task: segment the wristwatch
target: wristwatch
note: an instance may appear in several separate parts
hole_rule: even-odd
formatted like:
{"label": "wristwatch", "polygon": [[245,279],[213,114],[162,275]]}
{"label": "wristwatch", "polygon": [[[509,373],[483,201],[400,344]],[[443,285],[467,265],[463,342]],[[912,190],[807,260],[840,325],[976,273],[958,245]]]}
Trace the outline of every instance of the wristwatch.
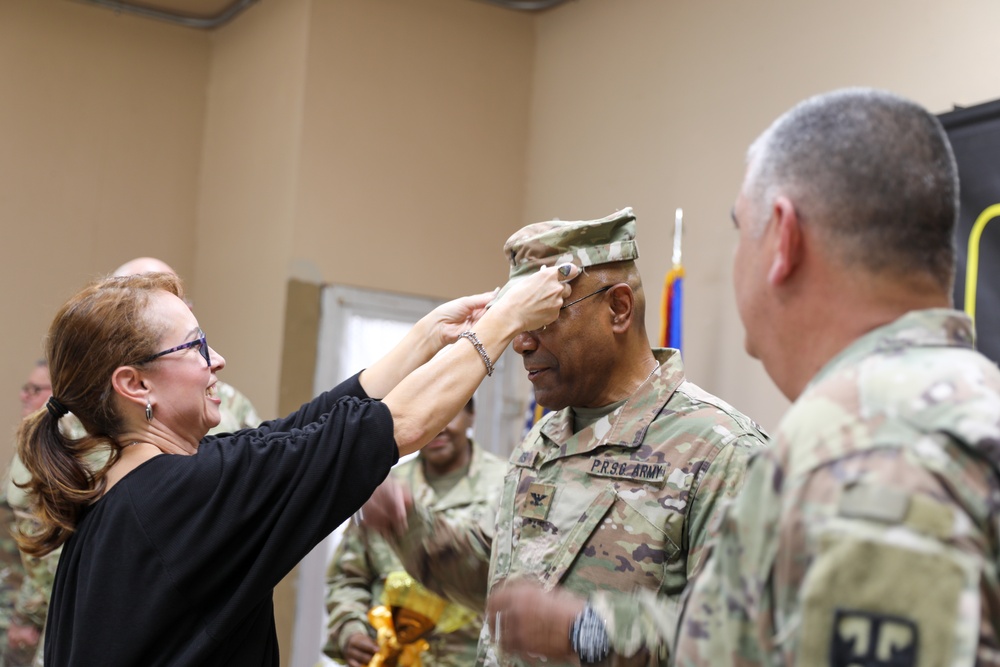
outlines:
{"label": "wristwatch", "polygon": [[582,665],[597,664],[606,659],[610,653],[610,644],[603,619],[598,616],[588,602],[576,618],[570,630],[570,645],[579,658]]}

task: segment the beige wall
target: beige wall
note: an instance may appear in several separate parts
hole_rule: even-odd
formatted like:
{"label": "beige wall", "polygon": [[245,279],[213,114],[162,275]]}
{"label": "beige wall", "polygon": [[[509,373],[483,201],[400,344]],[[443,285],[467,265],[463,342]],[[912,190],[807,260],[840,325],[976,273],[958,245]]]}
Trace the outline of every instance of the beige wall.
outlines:
{"label": "beige wall", "polygon": [[[222,377],[248,395],[264,418],[276,416],[284,324],[287,274],[296,213],[295,191],[300,151],[301,123],[307,68],[308,32],[311,2],[305,0],[260,3],[225,28],[213,33],[199,196],[196,271],[200,284],[213,286],[196,305],[201,325],[212,333],[213,343],[228,360]],[[295,610],[295,572],[276,586],[274,597],[277,630],[283,666],[288,664]]]}
{"label": "beige wall", "polygon": [[8,0],[0,5],[0,83],[5,91],[0,113],[5,130],[0,161],[0,209],[7,234],[1,265],[9,288],[2,296],[8,330],[0,357],[8,400],[0,401],[0,420],[13,425],[17,418],[16,391],[41,349],[40,340],[59,304],[91,278],[138,254],[154,254],[170,262],[185,278],[200,320],[229,365],[223,377],[248,394],[264,415],[276,413],[285,285],[290,276],[444,297],[491,288],[504,280],[499,245],[522,218],[534,28],[533,17],[465,0],[345,0],[260,2],[219,31],[205,33],[63,0]]}
{"label": "beige wall", "polygon": [[[686,209],[686,355],[691,376],[772,426],[785,406],[757,365],[742,354],[729,281],[728,208],[740,179],[743,148],[774,116],[805,95],[848,84],[883,86],[911,96],[937,112],[998,97],[997,60],[988,29],[1000,19],[1000,6],[990,0],[817,4],[778,0],[766,6],[728,1],[578,0],[535,16],[467,0],[290,0],[260,3],[214,34],[181,28],[62,0],[7,0],[0,5],[0,121],[5,129],[0,154],[0,204],[6,240],[2,247],[4,342],[0,358],[6,396],[15,396],[56,306],[86,280],[137,254],[159,254],[186,276],[200,318],[231,364],[224,375],[270,415],[276,410],[285,284],[289,276],[441,296],[491,287],[504,279],[497,248],[513,226],[549,217],[591,217],[628,204],[637,209],[649,301],[648,326],[655,332],[674,207]],[[13,398],[0,402],[0,420],[14,425],[18,409]]]}
{"label": "beige wall", "polygon": [[[221,30],[206,34],[62,0],[3,0],[0,7],[0,210],[5,234],[0,249],[3,320],[1,423],[15,424],[17,393],[56,307],[88,279],[139,253],[160,255],[185,275],[203,326],[230,364],[222,376],[247,393],[266,417],[277,411],[288,281],[334,282],[441,297],[492,287],[503,281],[502,242],[514,228],[533,220],[598,216],[630,204],[638,213],[650,332],[655,332],[674,207],[685,208],[687,285],[686,350],[690,376],[772,427],[785,406],[756,363],[745,356],[731,295],[729,207],[741,178],[743,148],[774,116],[805,95],[849,84],[883,86],[911,96],[936,111],[1000,97],[991,27],[1000,23],[1000,6],[992,0],[806,3],[795,0],[749,3],[739,0],[575,0],[541,15],[519,13],[468,0],[262,0]],[[288,613],[288,597],[279,597],[278,610]],[[287,660],[287,623],[280,628]]]}
{"label": "beige wall", "polygon": [[[499,285],[505,274],[499,246],[522,216],[534,37],[534,17],[474,2],[450,0],[288,0],[260,2],[224,28],[207,34],[61,0],[8,0],[0,5],[0,114],[6,151],[0,151],[0,209],[8,242],[2,245],[6,344],[0,351],[8,400],[0,402],[0,419],[13,426],[17,418],[16,390],[41,352],[40,340],[57,306],[92,277],[142,253],[163,257],[185,277],[200,321],[229,364],[222,377],[248,394],[264,417],[277,414],[288,280],[293,276],[446,298]],[[288,580],[276,591],[279,631],[287,662],[294,589]]]}
{"label": "beige wall", "polygon": [[307,59],[310,0],[263,1],[211,36],[212,50],[199,196],[195,278],[206,287],[196,306],[200,321],[215,346],[228,360],[221,377],[248,395],[263,417],[276,416],[286,280],[295,222],[297,180]]}
{"label": "beige wall", "polygon": [[445,297],[491,288],[504,278],[499,249],[509,229],[521,220],[533,38],[531,17],[472,2],[386,0],[263,3],[214,36],[199,217],[197,273],[198,283],[216,286],[198,305],[206,329],[226,340],[227,379],[247,393],[266,415],[276,410],[285,284],[289,277]]}
{"label": "beige wall", "polygon": [[774,427],[786,404],[761,370],[742,350],[742,330],[733,303],[729,263],[735,238],[728,214],[741,180],[745,147],[779,114],[805,96],[850,84],[883,87],[918,100],[936,113],[1000,97],[1000,62],[993,27],[1000,23],[1000,4],[987,0],[963,0],[952,4],[933,0],[850,0],[822,3],[780,0],[764,3],[735,0],[577,0],[539,16],[529,152],[526,217],[530,219],[596,217],[628,204],[636,208],[642,267],[651,304],[646,317],[652,337],[658,335],[661,283],[668,268],[675,207],[685,211],[686,314],[684,356],[690,378],[730,401],[768,427]]}
{"label": "beige wall", "polygon": [[[207,34],[112,13],[65,0],[3,0],[0,4],[0,221],[4,233],[0,251],[0,310],[3,314],[0,354],[0,430],[11,434],[18,416],[17,393],[35,358],[42,356],[42,339],[59,305],[94,276],[112,271],[130,257],[149,253],[161,256],[190,278],[196,239],[196,200],[201,152],[209,46]],[[3,438],[0,453],[6,461],[10,438]],[[195,283],[188,282],[196,299],[200,296]]]}
{"label": "beige wall", "polygon": [[293,257],[328,281],[446,298],[491,289],[506,278],[501,244],[522,219],[530,87],[534,48],[532,16],[466,0],[343,0],[336,2],[314,1],[309,43],[309,72],[304,119]]}

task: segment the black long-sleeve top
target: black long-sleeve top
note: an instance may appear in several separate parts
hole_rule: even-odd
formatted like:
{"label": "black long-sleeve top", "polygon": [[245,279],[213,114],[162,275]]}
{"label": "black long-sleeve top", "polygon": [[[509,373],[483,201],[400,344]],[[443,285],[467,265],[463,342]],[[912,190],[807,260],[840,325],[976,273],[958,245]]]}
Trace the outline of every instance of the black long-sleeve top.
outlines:
{"label": "black long-sleeve top", "polygon": [[115,484],[102,498],[88,508],[62,552],[56,576],[46,630],[45,663],[48,667],[275,666],[279,664],[271,590],[312,548],[364,503],[398,459],[391,415],[385,404],[367,397],[356,376],[309,402],[289,416],[229,435],[205,437],[195,456],[161,455],[146,461]]}

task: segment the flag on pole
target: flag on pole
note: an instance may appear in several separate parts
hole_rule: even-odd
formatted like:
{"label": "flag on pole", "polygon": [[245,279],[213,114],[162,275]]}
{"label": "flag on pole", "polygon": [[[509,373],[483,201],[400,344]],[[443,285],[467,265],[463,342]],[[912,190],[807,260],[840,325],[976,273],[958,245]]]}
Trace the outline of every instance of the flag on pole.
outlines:
{"label": "flag on pole", "polygon": [[683,283],[685,272],[682,264],[681,247],[683,220],[683,213],[681,208],[677,208],[675,214],[675,220],[672,261],[672,266],[666,276],[664,286],[661,311],[661,319],[660,346],[681,349],[682,343]]}

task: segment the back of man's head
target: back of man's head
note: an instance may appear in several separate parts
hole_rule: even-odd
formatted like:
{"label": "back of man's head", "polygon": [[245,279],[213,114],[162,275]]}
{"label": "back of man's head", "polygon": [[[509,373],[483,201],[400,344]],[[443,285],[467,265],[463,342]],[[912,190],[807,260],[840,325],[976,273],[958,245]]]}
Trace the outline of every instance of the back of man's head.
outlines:
{"label": "back of man's head", "polygon": [[125,263],[116,269],[113,275],[118,277],[148,273],[168,273],[174,275],[178,275],[171,267],[161,260],[151,257],[139,257]]}
{"label": "back of man's head", "polygon": [[789,197],[804,225],[815,225],[843,264],[877,274],[904,277],[916,273],[930,276],[942,286],[950,289],[955,265],[954,232],[958,209],[958,176],[952,150],[939,121],[919,105],[887,92],[868,89],[844,89],[807,99],[776,120],[749,149],[746,189],[761,215],[779,192]]}

